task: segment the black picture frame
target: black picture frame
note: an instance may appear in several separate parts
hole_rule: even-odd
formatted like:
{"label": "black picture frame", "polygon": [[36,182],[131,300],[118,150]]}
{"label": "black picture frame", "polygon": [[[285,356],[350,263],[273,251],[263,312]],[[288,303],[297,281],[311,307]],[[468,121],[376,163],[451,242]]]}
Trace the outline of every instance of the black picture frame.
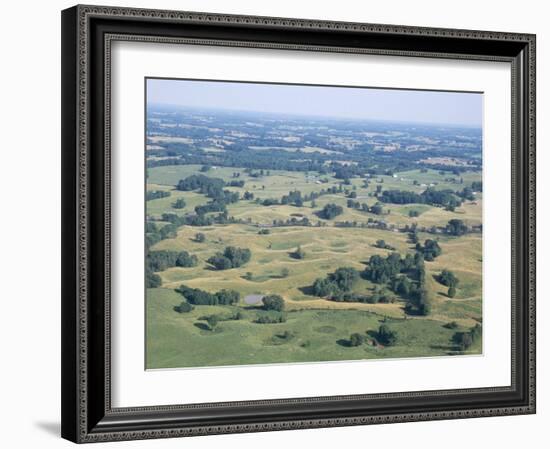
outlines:
{"label": "black picture frame", "polygon": [[[244,16],[78,5],[62,12],[62,437],[78,443],[241,432],[247,432],[535,413],[535,35],[525,34]],[[110,42],[118,39],[175,43],[180,42],[281,49],[500,61],[510,62],[512,69],[512,329],[511,386],[462,390],[431,391],[223,403],[123,408],[111,408],[110,369],[110,121],[109,110]]]}

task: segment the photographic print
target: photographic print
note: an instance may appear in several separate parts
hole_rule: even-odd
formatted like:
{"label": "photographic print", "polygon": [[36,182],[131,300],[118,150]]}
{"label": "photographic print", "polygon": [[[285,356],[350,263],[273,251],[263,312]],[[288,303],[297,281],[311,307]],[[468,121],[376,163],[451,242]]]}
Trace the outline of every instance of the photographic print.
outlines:
{"label": "photographic print", "polygon": [[483,93],[180,79],[146,78],[145,83],[145,199],[146,369],[157,369],[475,355],[482,354]]}

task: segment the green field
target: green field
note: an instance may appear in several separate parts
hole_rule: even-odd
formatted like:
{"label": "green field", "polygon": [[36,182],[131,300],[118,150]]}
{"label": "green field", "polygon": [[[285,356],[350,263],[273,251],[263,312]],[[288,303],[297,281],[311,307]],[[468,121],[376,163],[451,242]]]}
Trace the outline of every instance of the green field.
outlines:
{"label": "green field", "polygon": [[[440,321],[425,319],[386,318],[385,323],[399,333],[401,343],[391,347],[377,347],[370,345],[347,347],[350,333],[357,332],[368,336],[368,332],[378,329],[384,318],[381,314],[351,308],[344,310],[333,309],[323,310],[311,308],[289,312],[287,322],[278,324],[258,324],[253,322],[257,315],[263,313],[259,308],[248,306],[202,306],[185,315],[173,312],[173,307],[181,302],[181,296],[170,289],[148,290],[147,317],[147,368],[190,367],[292,362],[347,360],[445,355],[453,352],[450,340],[455,330],[446,329]],[[208,330],[208,326],[202,318],[207,315],[231,316],[235,309],[243,310],[243,318],[237,321],[222,321],[214,331]],[[471,354],[480,352],[480,343],[470,349]],[[291,336],[284,339],[285,331]]]}
{"label": "green field", "polygon": [[[228,215],[240,222],[207,226],[179,226],[176,238],[164,239],[152,246],[151,250],[187,251],[198,258],[198,265],[189,268],[172,267],[157,273],[162,281],[161,287],[147,290],[146,339],[147,368],[188,367],[340,360],[434,356],[458,354],[451,340],[456,332],[468,330],[482,320],[482,237],[480,233],[471,233],[458,237],[420,232],[419,240],[437,239],[443,253],[433,261],[425,261],[426,283],[432,304],[432,312],[426,316],[411,316],[405,312],[406,300],[397,295],[393,303],[338,302],[314,296],[310,287],[317,278],[323,278],[341,267],[352,267],[361,272],[371,256],[377,254],[385,257],[395,250],[402,255],[416,253],[407,233],[395,230],[354,227],[334,227],[335,222],[346,221],[362,223],[381,219],[397,228],[413,223],[426,228],[445,226],[449,220],[458,218],[469,226],[482,224],[482,194],[477,194],[475,201],[466,201],[453,212],[424,204],[383,205],[390,212],[381,216],[346,207],[348,199],[343,192],[318,197],[313,208],[309,201],[300,207],[289,205],[263,206],[252,200],[240,200],[227,206]],[[259,199],[279,198],[296,189],[304,194],[339,185],[341,181],[329,175],[273,170],[267,175],[257,178],[249,176],[241,168],[211,168],[205,175],[230,181],[236,171],[245,182],[243,188],[227,187],[231,191],[251,192]],[[190,214],[196,206],[208,203],[211,199],[200,193],[174,190],[178,181],[199,171],[197,164],[148,168],[148,190],[168,190],[172,196],[146,202],[148,220],[158,220],[163,213]],[[414,170],[387,176],[373,176],[367,188],[360,178],[352,178],[346,189],[356,192],[356,201],[374,204],[376,187],[422,192],[431,183],[435,188],[459,190],[462,186],[434,170]],[[236,290],[242,295],[240,302],[231,306],[197,306],[189,314],[173,311],[185,298],[174,290],[182,284],[213,293],[223,289]],[[266,313],[261,306],[246,304],[242,298],[252,294],[264,295],[277,294],[284,298],[286,323],[260,324],[254,321]],[[205,261],[228,246],[251,249],[251,260],[238,268],[215,270]],[[436,280],[443,269],[452,270],[459,280],[455,298],[448,298],[446,288]],[[397,343],[391,347],[376,343],[376,332],[382,323],[397,333]],[[306,227],[294,226],[272,227],[273,220],[286,220],[292,217],[306,217],[316,225]],[[343,213],[331,221],[319,218],[317,214],[328,203],[343,206]],[[372,294],[377,286],[367,279],[361,279],[353,285],[352,293]],[[364,335],[366,343],[356,347],[348,345],[351,333]],[[479,172],[466,172],[461,175],[465,184],[481,180]],[[465,353],[480,354],[482,346],[479,338]],[[171,203],[182,197],[188,203],[184,209],[174,209]],[[204,318],[214,315],[221,319],[212,330]],[[291,253],[299,247],[306,253],[303,259],[293,258]],[[378,240],[383,240],[394,249],[381,249],[375,246]],[[194,239],[197,232],[203,233],[206,239],[201,244]],[[237,320],[224,320],[237,311],[243,316]],[[408,217],[411,210],[418,211],[419,217]],[[450,329],[444,326],[453,321],[457,327]],[[269,234],[259,235],[260,229],[269,229]]]}

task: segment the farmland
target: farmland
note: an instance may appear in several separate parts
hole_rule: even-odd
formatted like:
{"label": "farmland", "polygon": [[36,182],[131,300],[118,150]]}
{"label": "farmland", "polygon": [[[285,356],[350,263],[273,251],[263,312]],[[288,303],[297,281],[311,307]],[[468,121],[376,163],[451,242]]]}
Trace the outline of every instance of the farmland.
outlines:
{"label": "farmland", "polygon": [[[481,149],[477,131],[422,127],[418,130],[400,124],[344,123],[288,118],[240,116],[221,112],[179,111],[164,116],[152,107],[148,112],[147,192],[162,192],[146,202],[148,257],[185,253],[184,262],[150,262],[146,278],[146,362],[148,368],[166,368],[479,354],[482,349],[482,232]],[[271,310],[266,302],[246,303],[245,297],[280,297],[283,305]],[[373,266],[391,262],[399,266],[377,278]],[[353,279],[338,285],[335,272],[345,268]],[[212,300],[218,292],[238,292],[237,299]],[[198,303],[189,290],[206,293],[209,303]],[[230,260],[227,247],[243,251],[238,260]],[[376,149],[398,142],[401,148],[390,152]],[[385,338],[382,328],[391,330],[393,338]],[[330,287],[327,293],[318,288],[324,281]],[[227,265],[217,266],[216,257]],[[452,272],[447,281],[442,274]]]}

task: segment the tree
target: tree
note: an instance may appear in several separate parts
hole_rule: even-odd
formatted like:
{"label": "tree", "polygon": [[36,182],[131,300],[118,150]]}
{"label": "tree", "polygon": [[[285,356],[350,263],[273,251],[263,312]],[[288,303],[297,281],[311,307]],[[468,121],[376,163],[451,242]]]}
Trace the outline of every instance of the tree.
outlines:
{"label": "tree", "polygon": [[188,313],[194,310],[194,306],[190,304],[186,301],[184,301],[179,304],[180,305],[174,306],[174,310],[179,313]]}
{"label": "tree", "polygon": [[267,295],[262,298],[262,302],[264,307],[264,309],[268,310],[283,311],[285,307],[285,303],[283,298],[279,295]]}
{"label": "tree", "polygon": [[216,315],[212,315],[207,318],[207,322],[209,326],[211,331],[214,331],[215,328],[219,322],[219,317],[216,316]]}
{"label": "tree", "polygon": [[173,204],[172,202],[172,207],[175,209],[182,209],[186,207],[186,203],[184,199],[182,198],[178,198]]}
{"label": "tree", "polygon": [[239,248],[231,246],[225,248],[224,253],[217,253],[213,256],[208,259],[207,258],[207,262],[212,265],[219,270],[224,270],[233,268],[237,268],[245,264],[250,260],[251,256],[251,251],[247,248]]}
{"label": "tree", "polygon": [[201,243],[205,242],[206,238],[206,237],[204,233],[196,233],[195,236],[195,241],[199,243]]}
{"label": "tree", "polygon": [[168,197],[172,194],[168,191],[147,191],[146,194],[146,201]]}
{"label": "tree", "polygon": [[464,351],[470,348],[473,343],[473,339],[471,334],[468,332],[458,332],[453,335],[452,340],[455,345],[462,351]]}
{"label": "tree", "polygon": [[393,332],[387,325],[383,324],[379,327],[377,334],[377,340],[382,344],[386,346],[392,346],[396,344],[397,338],[397,334],[394,330]]}
{"label": "tree", "polygon": [[446,286],[449,287],[455,287],[459,284],[459,280],[452,271],[445,269],[443,269],[437,279],[441,284]]}
{"label": "tree", "polygon": [[322,210],[318,213],[320,217],[329,220],[334,218],[339,215],[343,213],[343,208],[340,206],[333,203],[329,203],[324,206]]}
{"label": "tree", "polygon": [[451,219],[448,223],[446,227],[446,232],[454,236],[460,236],[465,234],[468,232],[468,228],[461,219]]}
{"label": "tree", "polygon": [[175,264],[175,266],[182,267],[193,267],[197,265],[198,264],[198,260],[196,256],[194,255],[190,255],[187,251],[183,251],[178,254]]}
{"label": "tree", "polygon": [[288,277],[290,273],[289,269],[285,267],[281,271],[281,277],[284,278]]}
{"label": "tree", "polygon": [[359,346],[363,344],[365,340],[365,338],[362,334],[358,333],[354,333],[350,335],[350,339],[349,342],[350,346],[354,347]]}
{"label": "tree", "polygon": [[306,255],[305,251],[302,250],[301,246],[298,246],[296,250],[292,253],[291,254],[292,257],[296,259],[304,259]]}
{"label": "tree", "polygon": [[359,278],[359,272],[355,268],[351,267],[342,267],[337,269],[334,273],[329,276],[330,280],[336,284],[341,290],[345,291],[349,291],[358,280]]}
{"label": "tree", "polygon": [[442,249],[436,240],[426,239],[423,247],[420,243],[416,243],[416,249],[423,254],[425,261],[432,261],[436,258],[442,253]]}
{"label": "tree", "polygon": [[456,288],[454,286],[450,286],[448,290],[448,297],[453,298],[456,296]]}
{"label": "tree", "polygon": [[238,302],[240,298],[240,294],[236,291],[232,290],[222,290],[215,293],[210,293],[204,290],[191,288],[182,284],[175,291],[182,294],[187,301],[188,302],[195,305],[230,305]]}
{"label": "tree", "polygon": [[160,287],[162,283],[162,279],[159,275],[148,270],[146,273],[146,288],[156,288]]}
{"label": "tree", "polygon": [[370,207],[369,212],[370,212],[376,215],[382,215],[383,213],[383,206],[381,203],[377,202],[377,203]]}

